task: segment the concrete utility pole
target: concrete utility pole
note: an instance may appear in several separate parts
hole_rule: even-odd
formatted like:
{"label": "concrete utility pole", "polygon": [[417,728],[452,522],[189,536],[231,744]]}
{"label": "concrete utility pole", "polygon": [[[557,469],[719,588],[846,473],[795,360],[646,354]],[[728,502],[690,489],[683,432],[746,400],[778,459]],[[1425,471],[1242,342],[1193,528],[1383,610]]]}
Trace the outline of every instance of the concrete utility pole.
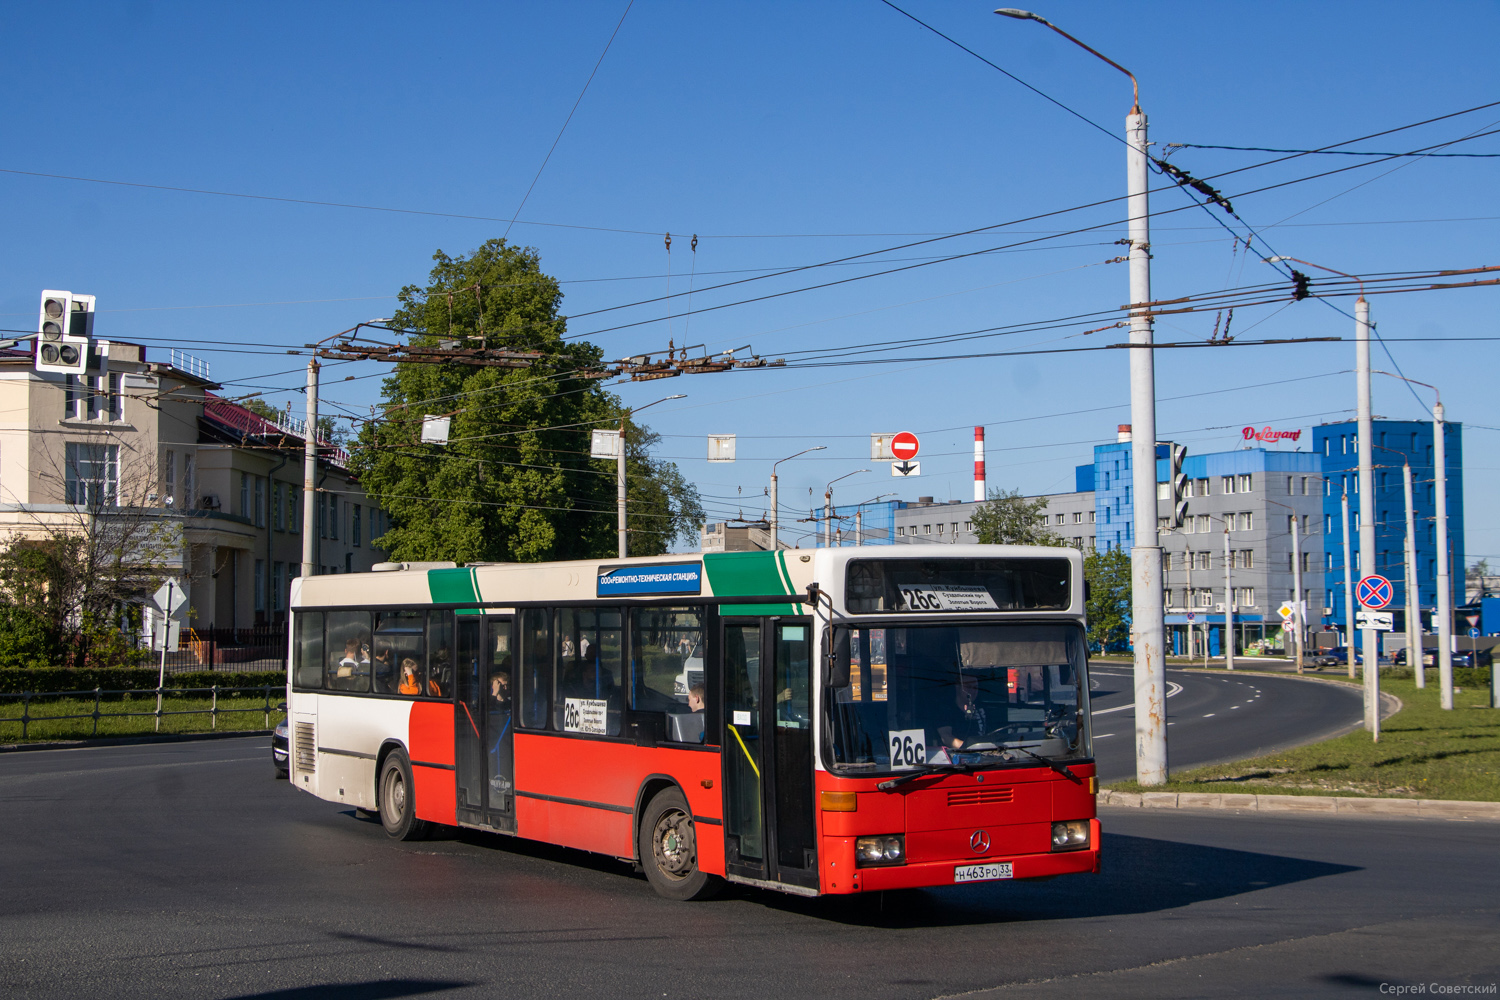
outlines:
{"label": "concrete utility pole", "polygon": [[837,478],[828,483],[825,490],[824,524],[821,532],[824,542],[824,547],[831,547],[833,536],[833,510],[831,499],[833,485],[845,478],[864,473],[869,473],[871,469],[861,469]]}
{"label": "concrete utility pole", "polygon": [[1434,465],[1437,564],[1436,571],[1437,594],[1436,600],[1438,643],[1438,659],[1441,709],[1453,709],[1452,619],[1453,615],[1448,545],[1446,493],[1445,414],[1440,398],[1433,407]]}
{"label": "concrete utility pole", "polygon": [[[1376,572],[1375,539],[1375,514],[1373,481],[1370,340],[1369,305],[1362,294],[1356,303],[1357,450],[1357,489],[1359,496],[1359,556],[1361,578]],[[1379,633],[1372,629],[1363,629],[1362,641],[1365,706],[1365,727],[1378,742],[1380,723],[1379,672]]]}
{"label": "concrete utility pole", "polygon": [[317,441],[319,374],[320,365],[316,357],[309,359],[307,371],[306,402],[306,424],[304,437],[303,512],[302,522],[302,552],[301,575],[305,578],[317,575],[317,495],[316,491],[317,465]]}
{"label": "concrete utility pole", "polygon": [[1137,780],[1144,787],[1165,783],[1168,777],[1165,688],[1162,552],[1158,539],[1156,489],[1156,433],[1152,318],[1147,304],[1151,301],[1147,119],[1140,107],[1138,82],[1130,71],[1033,12],[1001,7],[995,13],[1015,19],[1037,21],[1131,78],[1134,102],[1126,120],[1127,166],[1127,213],[1129,221],[1130,349],[1132,499],[1134,514],[1132,546],[1132,637],[1134,668]]}
{"label": "concrete utility pole", "polygon": [[1416,688],[1425,688],[1425,661],[1419,617],[1421,604],[1416,565],[1415,542],[1415,515],[1413,481],[1411,467],[1409,461],[1403,464],[1403,481],[1405,508],[1406,535],[1404,547],[1405,573],[1405,612],[1406,656],[1407,664],[1412,667]]}
{"label": "concrete utility pole", "polygon": [[1292,541],[1293,578],[1294,582],[1294,613],[1293,620],[1296,626],[1295,641],[1295,654],[1296,670],[1298,674],[1304,674],[1304,621],[1305,617],[1303,603],[1300,537],[1298,515],[1294,512],[1290,517]]}
{"label": "concrete utility pole", "polygon": [[1347,674],[1352,680],[1356,675],[1355,658],[1355,606],[1350,533],[1350,509],[1348,492],[1346,487],[1342,493],[1341,508],[1344,573],[1345,607],[1345,643]]}
{"label": "concrete utility pole", "polygon": [[779,514],[778,477],[776,469],[781,463],[813,451],[826,450],[826,446],[814,446],[777,461],[773,463],[769,492],[770,506],[769,531],[771,551],[776,551],[779,547],[778,531],[779,523]]}
{"label": "concrete utility pole", "polygon": [[1224,548],[1224,560],[1225,614],[1224,641],[1226,670],[1235,670],[1235,625],[1234,621],[1235,613],[1234,593],[1232,583],[1232,556],[1230,531],[1227,521],[1223,532]]}

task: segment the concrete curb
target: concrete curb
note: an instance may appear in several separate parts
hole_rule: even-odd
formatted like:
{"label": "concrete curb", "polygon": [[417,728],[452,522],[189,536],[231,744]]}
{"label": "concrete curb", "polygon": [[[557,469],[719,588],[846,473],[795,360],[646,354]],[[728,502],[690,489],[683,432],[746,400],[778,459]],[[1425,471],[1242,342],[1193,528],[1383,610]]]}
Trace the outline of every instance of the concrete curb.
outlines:
{"label": "concrete curb", "polygon": [[143,745],[203,741],[272,735],[272,730],[243,730],[192,734],[144,734],[136,736],[112,737],[67,741],[4,744],[0,744],[0,753]]}
{"label": "concrete curb", "polygon": [[1150,809],[1231,810],[1281,814],[1350,815],[1481,821],[1500,821],[1500,802],[1321,796],[1269,795],[1234,793],[1183,793],[1161,792],[1130,793],[1104,789],[1098,792],[1099,806]]}

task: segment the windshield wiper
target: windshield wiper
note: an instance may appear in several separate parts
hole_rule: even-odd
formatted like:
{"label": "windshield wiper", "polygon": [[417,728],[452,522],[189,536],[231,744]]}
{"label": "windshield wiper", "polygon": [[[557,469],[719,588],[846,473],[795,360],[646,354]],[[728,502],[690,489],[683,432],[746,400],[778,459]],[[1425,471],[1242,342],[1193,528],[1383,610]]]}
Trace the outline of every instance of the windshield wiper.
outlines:
{"label": "windshield wiper", "polygon": [[904,783],[920,777],[943,773],[965,773],[980,765],[968,764],[949,764],[945,765],[929,765],[926,770],[915,770],[902,776],[881,782],[876,786],[878,790],[889,791]]}
{"label": "windshield wiper", "polygon": [[1075,774],[1065,765],[1040,755],[1025,747],[1020,745],[1004,748],[1008,750],[1018,750],[1023,753],[1046,765],[1054,771],[1066,777],[1075,784],[1083,784],[1083,780]]}

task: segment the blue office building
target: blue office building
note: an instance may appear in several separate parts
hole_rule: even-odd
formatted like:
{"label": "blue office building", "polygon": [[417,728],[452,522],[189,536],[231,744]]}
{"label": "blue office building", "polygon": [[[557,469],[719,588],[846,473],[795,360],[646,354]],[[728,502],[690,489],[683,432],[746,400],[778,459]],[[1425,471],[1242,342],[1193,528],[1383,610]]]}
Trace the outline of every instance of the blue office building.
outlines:
{"label": "blue office building", "polygon": [[[1406,534],[1403,466],[1410,464],[1414,483],[1415,533],[1417,564],[1417,603],[1429,612],[1436,604],[1436,549],[1433,426],[1430,422],[1374,421],[1373,468],[1375,520],[1375,566],[1365,568],[1358,562],[1358,526],[1357,425],[1354,421],[1321,425],[1313,429],[1313,445],[1323,467],[1325,549],[1323,556],[1333,621],[1342,629],[1345,617],[1341,498],[1346,490],[1349,496],[1352,575],[1355,580],[1374,572],[1393,581],[1393,610],[1404,611],[1407,599],[1404,548]],[[1445,435],[1450,579],[1454,607],[1464,603],[1464,530],[1462,424],[1447,422]]]}

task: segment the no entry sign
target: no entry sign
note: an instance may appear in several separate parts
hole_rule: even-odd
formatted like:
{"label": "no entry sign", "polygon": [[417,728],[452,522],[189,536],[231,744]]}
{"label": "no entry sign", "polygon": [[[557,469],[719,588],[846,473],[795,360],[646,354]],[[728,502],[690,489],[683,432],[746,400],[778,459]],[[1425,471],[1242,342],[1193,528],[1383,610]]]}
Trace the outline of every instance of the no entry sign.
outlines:
{"label": "no entry sign", "polygon": [[909,432],[900,432],[891,439],[891,452],[897,460],[906,461],[915,457],[919,450],[919,443],[917,437]]}
{"label": "no entry sign", "polygon": [[1393,590],[1391,582],[1385,577],[1378,575],[1370,575],[1361,579],[1356,587],[1356,598],[1362,606],[1374,610],[1385,609],[1390,603],[1393,597]]}

